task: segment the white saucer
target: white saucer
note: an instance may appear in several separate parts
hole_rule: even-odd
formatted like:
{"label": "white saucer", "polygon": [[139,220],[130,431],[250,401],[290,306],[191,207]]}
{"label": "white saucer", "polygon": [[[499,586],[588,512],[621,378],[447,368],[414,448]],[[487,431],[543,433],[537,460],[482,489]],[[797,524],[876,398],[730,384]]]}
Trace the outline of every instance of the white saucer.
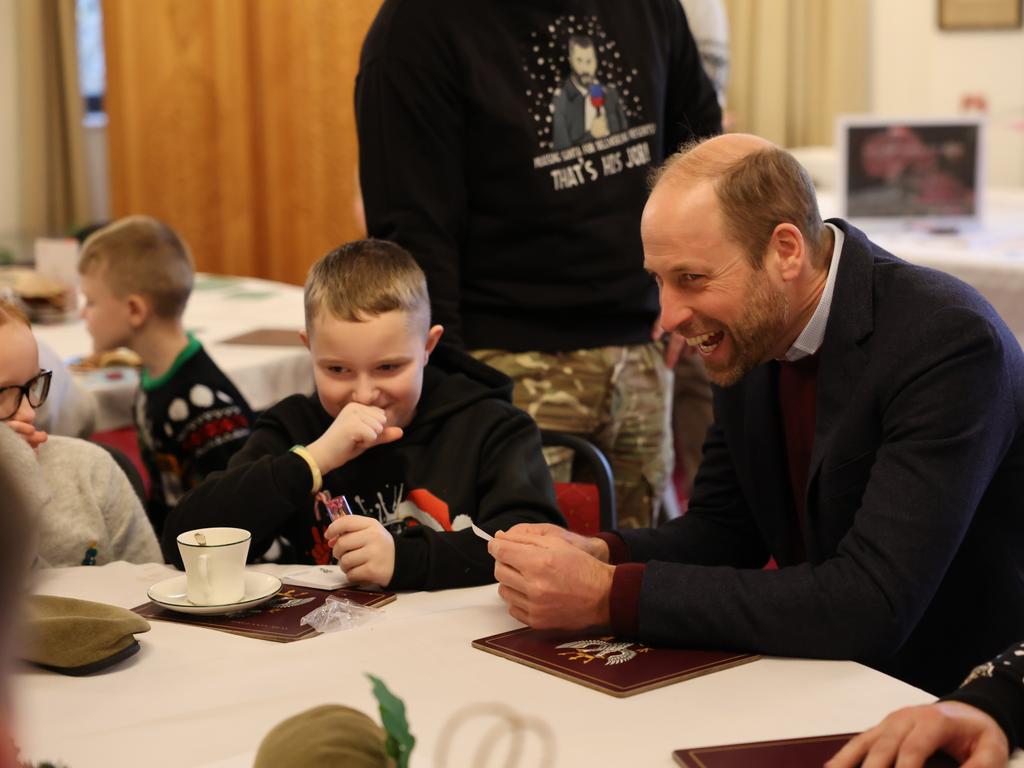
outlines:
{"label": "white saucer", "polygon": [[277,577],[256,571],[246,571],[244,575],[245,593],[241,600],[232,603],[219,605],[196,605],[189,601],[186,595],[187,578],[184,573],[159,582],[150,587],[147,594],[151,601],[164,608],[185,613],[205,615],[227,614],[255,607],[268,601],[280,590],[282,583]]}

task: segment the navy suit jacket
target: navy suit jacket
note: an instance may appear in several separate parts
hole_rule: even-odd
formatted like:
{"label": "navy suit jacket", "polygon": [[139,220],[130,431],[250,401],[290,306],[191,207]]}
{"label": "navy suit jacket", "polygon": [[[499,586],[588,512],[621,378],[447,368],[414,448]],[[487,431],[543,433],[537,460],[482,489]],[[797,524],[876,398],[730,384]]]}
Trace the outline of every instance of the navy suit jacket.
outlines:
{"label": "navy suit jacket", "polygon": [[[777,388],[778,363],[762,364],[733,387],[715,389],[715,414],[688,514],[655,530],[621,531],[633,561],[646,562],[639,606],[639,636],[650,642],[747,649],[775,655],[854,659],[936,693],[956,687],[971,668],[1024,636],[1024,356],[1017,341],[989,304],[974,289],[943,273],[907,264],[872,244],[862,232],[837,219],[846,234],[827,329],[819,354],[815,432],[806,493],[806,561],[799,560],[797,516],[789,483]],[[780,570],[761,570],[770,555],[775,557]]]}

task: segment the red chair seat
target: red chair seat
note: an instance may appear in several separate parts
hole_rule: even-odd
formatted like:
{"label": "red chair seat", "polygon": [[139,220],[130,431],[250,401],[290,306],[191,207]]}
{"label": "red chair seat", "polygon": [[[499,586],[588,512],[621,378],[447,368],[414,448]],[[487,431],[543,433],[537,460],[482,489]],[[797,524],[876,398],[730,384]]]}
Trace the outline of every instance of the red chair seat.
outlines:
{"label": "red chair seat", "polygon": [[116,448],[128,457],[139,472],[148,498],[150,490],[150,478],[141,458],[136,431],[133,427],[125,427],[119,429],[97,432],[90,436],[91,441]]}
{"label": "red chair seat", "polygon": [[567,521],[569,530],[582,535],[591,536],[595,535],[601,530],[600,521],[600,498],[597,486],[591,483],[565,482],[555,482],[556,499],[559,509]]}

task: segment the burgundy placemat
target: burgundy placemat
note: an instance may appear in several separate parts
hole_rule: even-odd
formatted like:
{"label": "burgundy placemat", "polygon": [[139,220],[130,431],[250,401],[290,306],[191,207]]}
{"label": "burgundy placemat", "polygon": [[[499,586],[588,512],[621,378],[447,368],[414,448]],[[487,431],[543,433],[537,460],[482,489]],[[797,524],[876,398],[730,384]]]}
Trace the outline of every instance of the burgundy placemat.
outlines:
{"label": "burgundy placemat", "polygon": [[200,626],[250,637],[279,642],[291,642],[318,634],[312,627],[299,623],[301,618],[324,603],[331,595],[371,607],[378,607],[396,600],[394,592],[374,592],[343,588],[331,591],[285,585],[269,602],[255,608],[225,615],[199,615],[182,613],[163,608],[150,601],[130,610],[146,618]]}
{"label": "burgundy placemat", "polygon": [[[672,753],[675,761],[684,768],[748,768],[753,765],[762,768],[819,768],[856,734],[846,734],[767,741],[676,750]],[[956,761],[941,752],[926,760],[925,768],[947,768],[957,765]]]}
{"label": "burgundy placemat", "polygon": [[759,656],[733,652],[656,648],[598,633],[555,631],[523,628],[472,641],[475,647],[618,697],[625,697],[756,660]]}
{"label": "burgundy placemat", "polygon": [[303,346],[299,333],[299,329],[257,329],[217,342],[223,344],[274,346],[299,347]]}

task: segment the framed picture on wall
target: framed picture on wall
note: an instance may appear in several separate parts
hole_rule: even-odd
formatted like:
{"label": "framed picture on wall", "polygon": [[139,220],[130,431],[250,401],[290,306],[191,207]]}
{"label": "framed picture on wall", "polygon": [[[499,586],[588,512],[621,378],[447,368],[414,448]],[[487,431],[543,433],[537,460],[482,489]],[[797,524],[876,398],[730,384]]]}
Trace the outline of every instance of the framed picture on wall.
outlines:
{"label": "framed picture on wall", "polygon": [[1022,0],[938,0],[939,28],[945,30],[989,30],[1022,28]]}

